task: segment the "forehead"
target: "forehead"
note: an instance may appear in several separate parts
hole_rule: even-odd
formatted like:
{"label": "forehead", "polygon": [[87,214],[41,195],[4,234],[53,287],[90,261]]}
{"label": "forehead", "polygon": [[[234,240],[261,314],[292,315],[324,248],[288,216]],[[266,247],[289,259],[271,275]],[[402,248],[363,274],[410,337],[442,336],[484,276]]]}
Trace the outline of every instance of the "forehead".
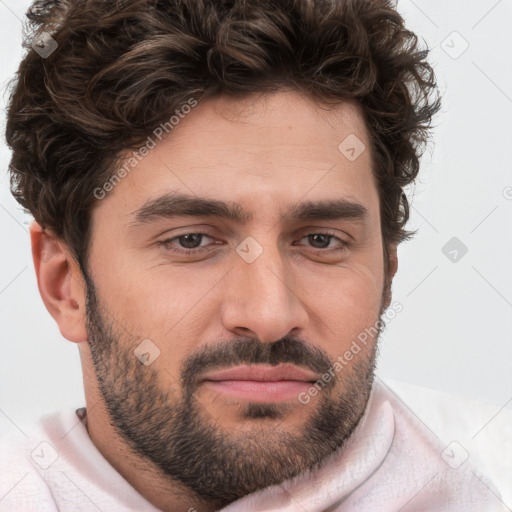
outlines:
{"label": "forehead", "polygon": [[370,211],[378,207],[378,193],[374,183],[368,137],[362,116],[355,105],[346,103],[327,108],[297,92],[287,91],[264,96],[254,95],[240,99],[222,96],[201,101],[186,114],[174,117],[171,134],[162,140],[151,134],[150,150],[146,152],[98,206],[97,211],[126,221],[146,204],[168,193],[180,192],[188,195],[244,204],[252,220],[274,217],[278,208],[282,215],[283,207],[303,201],[335,200],[342,198],[361,203]]}

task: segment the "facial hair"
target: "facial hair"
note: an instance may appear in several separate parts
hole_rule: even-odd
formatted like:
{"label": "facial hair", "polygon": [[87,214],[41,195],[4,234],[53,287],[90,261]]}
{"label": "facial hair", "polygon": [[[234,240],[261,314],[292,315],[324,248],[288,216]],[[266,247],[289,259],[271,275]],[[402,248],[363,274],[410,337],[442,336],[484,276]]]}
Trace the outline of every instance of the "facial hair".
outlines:
{"label": "facial hair", "polygon": [[[151,463],[164,475],[184,485],[200,498],[221,508],[244,496],[317,468],[337,450],[341,450],[361,419],[373,384],[378,337],[384,322],[375,322],[379,327],[373,344],[368,351],[362,350],[324,386],[310,406],[297,403],[266,403],[246,402],[238,408],[244,422],[252,421],[255,425],[238,435],[217,423],[196,398],[200,387],[200,378],[208,368],[216,366],[229,367],[241,364],[270,364],[291,363],[323,374],[334,366],[328,354],[298,338],[286,337],[272,343],[264,343],[251,338],[241,338],[203,346],[188,355],[180,366],[180,378],[171,389],[162,389],[157,363],[146,366],[134,355],[134,348],[143,340],[118,329],[98,299],[92,280],[85,274],[87,289],[86,313],[88,337],[95,373],[104,402],[114,428],[134,454]],[[295,407],[304,407],[305,420],[298,433],[286,428],[286,414]]]}

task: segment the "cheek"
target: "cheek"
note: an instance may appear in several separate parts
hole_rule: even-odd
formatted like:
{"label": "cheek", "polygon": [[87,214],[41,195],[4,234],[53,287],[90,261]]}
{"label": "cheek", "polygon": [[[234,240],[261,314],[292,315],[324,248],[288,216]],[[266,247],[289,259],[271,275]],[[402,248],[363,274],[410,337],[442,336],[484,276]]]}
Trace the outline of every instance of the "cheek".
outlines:
{"label": "cheek", "polygon": [[381,305],[383,281],[383,273],[379,265],[370,265],[363,263],[353,263],[349,267],[337,270],[337,274],[330,279],[317,280],[310,290],[308,302],[309,308],[314,311],[317,318],[317,328],[321,330],[325,345],[325,349],[335,357],[346,350],[354,340],[374,326],[379,317]]}
{"label": "cheek", "polygon": [[196,339],[204,330],[204,321],[209,317],[205,310],[209,303],[205,298],[218,280],[207,271],[193,273],[172,269],[161,266],[146,270],[134,262],[120,261],[118,265],[110,265],[98,268],[94,278],[98,295],[115,323],[125,333],[140,338],[148,338],[163,346],[173,339],[179,339],[185,341],[179,346],[185,348],[186,339]]}

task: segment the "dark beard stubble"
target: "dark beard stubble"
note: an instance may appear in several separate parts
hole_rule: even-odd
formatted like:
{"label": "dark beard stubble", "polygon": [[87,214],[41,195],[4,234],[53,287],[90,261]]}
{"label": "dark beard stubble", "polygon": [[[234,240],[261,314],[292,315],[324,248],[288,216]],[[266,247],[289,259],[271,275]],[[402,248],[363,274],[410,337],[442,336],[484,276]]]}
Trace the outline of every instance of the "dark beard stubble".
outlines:
{"label": "dark beard stubble", "polygon": [[[165,391],[159,387],[159,373],[154,365],[144,366],[132,351],[143,339],[125,334],[120,336],[102,313],[92,280],[85,275],[87,286],[87,332],[96,376],[112,425],[135,454],[152,463],[165,475],[187,487],[203,500],[221,508],[242,497],[269,486],[281,483],[308,470],[314,471],[335,451],[342,448],[363,415],[373,383],[377,348],[377,340],[367,355],[363,350],[327,384],[318,393],[313,412],[306,409],[308,405],[284,403],[263,404],[250,402],[239,406],[239,415],[246,421],[250,419],[255,425],[237,436],[218,425],[196,399],[195,393],[200,389],[199,378],[209,368],[220,365],[293,363],[323,374],[334,364],[325,352],[300,340],[286,337],[272,343],[263,343],[249,338],[205,346],[189,355],[181,365],[180,379],[173,390]],[[302,406],[308,417],[299,433],[284,429],[287,411]]]}

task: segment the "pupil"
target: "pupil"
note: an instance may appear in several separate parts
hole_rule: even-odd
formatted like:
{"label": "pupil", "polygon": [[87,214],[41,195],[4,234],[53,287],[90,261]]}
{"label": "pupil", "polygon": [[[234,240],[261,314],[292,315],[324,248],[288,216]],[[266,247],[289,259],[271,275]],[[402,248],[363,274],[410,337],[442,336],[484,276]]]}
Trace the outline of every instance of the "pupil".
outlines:
{"label": "pupil", "polygon": [[[180,242],[183,247],[189,249],[199,247],[202,234],[189,234],[179,237]],[[318,234],[313,235],[309,235],[309,239],[312,244],[318,248],[324,248],[328,246],[330,240],[330,236],[326,235]]]}
{"label": "pupil", "polygon": [[[331,237],[327,235],[318,234],[314,235],[309,235],[310,240],[313,244],[314,245],[320,238],[320,248],[324,248],[328,246],[329,244],[330,238]],[[324,243],[322,243],[322,238]]]}
{"label": "pupil", "polygon": [[200,242],[201,238],[202,235],[198,234],[187,234],[189,235],[184,235],[180,237],[179,238],[180,242],[183,247],[188,249],[195,248],[201,244],[197,244],[197,242]]}

